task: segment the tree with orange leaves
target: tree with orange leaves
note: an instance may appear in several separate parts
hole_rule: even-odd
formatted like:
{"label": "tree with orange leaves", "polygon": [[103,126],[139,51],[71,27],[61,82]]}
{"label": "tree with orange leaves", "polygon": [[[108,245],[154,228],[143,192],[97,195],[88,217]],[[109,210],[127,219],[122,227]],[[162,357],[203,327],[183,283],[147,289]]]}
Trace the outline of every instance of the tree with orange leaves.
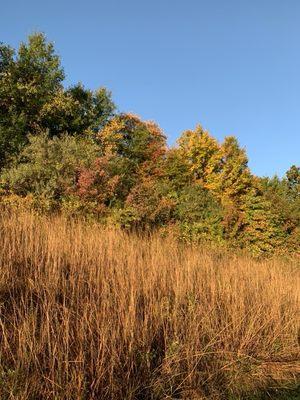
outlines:
{"label": "tree with orange leaves", "polygon": [[118,176],[120,181],[119,190],[119,197],[124,200],[128,194],[131,188],[135,185],[142,175],[160,176],[163,159],[166,152],[166,139],[160,128],[153,122],[143,121],[138,117],[132,114],[120,114],[112,119],[98,134],[97,139],[100,143],[102,155],[108,158],[108,167],[112,176]]}

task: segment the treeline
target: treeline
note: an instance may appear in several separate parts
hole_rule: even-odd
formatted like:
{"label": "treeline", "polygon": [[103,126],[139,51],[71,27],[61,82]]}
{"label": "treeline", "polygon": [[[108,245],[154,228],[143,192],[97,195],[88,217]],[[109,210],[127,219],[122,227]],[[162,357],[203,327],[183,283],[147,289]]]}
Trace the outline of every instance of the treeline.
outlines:
{"label": "treeline", "polygon": [[163,232],[171,233],[186,241],[207,241],[219,244],[249,249],[255,254],[279,252],[299,252],[300,234],[300,167],[292,166],[283,179],[255,177],[250,171],[245,150],[240,147],[236,138],[232,136],[226,137],[221,144],[199,125],[195,129],[183,132],[176,147],[168,148],[163,132],[155,122],[144,121],[132,114],[118,113],[109,91],[104,88],[95,91],[87,89],[80,83],[67,88],[63,86],[64,72],[52,43],[48,43],[44,35],[39,33],[30,36],[27,43],[22,43],[17,52],[6,44],[0,44],[0,193],[1,203],[7,207],[25,207],[47,213],[60,212],[68,215],[96,219],[106,224],[114,224],[128,229],[145,230],[159,229]]}

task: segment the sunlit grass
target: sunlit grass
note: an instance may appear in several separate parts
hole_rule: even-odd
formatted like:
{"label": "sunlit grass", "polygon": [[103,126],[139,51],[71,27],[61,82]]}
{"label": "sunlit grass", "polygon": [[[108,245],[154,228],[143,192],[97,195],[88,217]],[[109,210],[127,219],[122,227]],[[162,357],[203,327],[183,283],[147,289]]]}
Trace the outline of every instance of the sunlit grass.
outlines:
{"label": "sunlit grass", "polygon": [[298,339],[299,331],[299,262],[276,259],[261,262],[227,252],[180,244],[171,238],[162,238],[156,235],[145,238],[100,226],[68,221],[60,217],[48,219],[24,213],[10,214],[2,213],[0,220],[0,399],[109,399],[113,400],[134,399],[219,399],[242,398],[247,394],[296,385],[300,372]]}

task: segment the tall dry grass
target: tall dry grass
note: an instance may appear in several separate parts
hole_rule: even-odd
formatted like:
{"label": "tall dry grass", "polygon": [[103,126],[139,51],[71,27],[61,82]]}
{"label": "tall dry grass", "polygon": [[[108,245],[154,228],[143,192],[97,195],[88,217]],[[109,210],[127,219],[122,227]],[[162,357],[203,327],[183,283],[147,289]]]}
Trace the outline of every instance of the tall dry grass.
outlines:
{"label": "tall dry grass", "polygon": [[299,376],[298,318],[299,304],[299,262],[280,260],[258,261],[228,253],[180,244],[170,238],[151,236],[145,238],[78,222],[72,222],[59,218],[49,219],[21,213],[13,214],[2,213],[0,220],[0,399],[109,399],[113,400],[134,399],[218,399],[241,398],[248,393],[297,383]]}

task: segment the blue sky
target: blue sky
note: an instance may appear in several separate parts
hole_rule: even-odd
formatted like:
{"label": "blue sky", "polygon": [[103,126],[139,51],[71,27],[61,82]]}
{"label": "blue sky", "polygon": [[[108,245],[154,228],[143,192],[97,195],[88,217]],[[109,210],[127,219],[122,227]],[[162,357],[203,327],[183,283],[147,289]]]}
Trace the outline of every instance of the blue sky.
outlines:
{"label": "blue sky", "polygon": [[132,111],[146,119],[153,119],[163,128],[170,144],[174,143],[183,130],[193,128],[199,122],[221,141],[227,135],[236,135],[241,145],[246,148],[249,158],[249,164],[253,172],[259,175],[281,175],[293,164],[300,165],[300,0],[169,0],[87,0],[83,1],[59,0],[46,1],[38,0],[0,0],[0,40],[15,47],[33,31],[43,31],[53,41],[61,57],[67,77],[66,85],[80,81],[89,88],[104,86],[109,88],[120,111]]}

